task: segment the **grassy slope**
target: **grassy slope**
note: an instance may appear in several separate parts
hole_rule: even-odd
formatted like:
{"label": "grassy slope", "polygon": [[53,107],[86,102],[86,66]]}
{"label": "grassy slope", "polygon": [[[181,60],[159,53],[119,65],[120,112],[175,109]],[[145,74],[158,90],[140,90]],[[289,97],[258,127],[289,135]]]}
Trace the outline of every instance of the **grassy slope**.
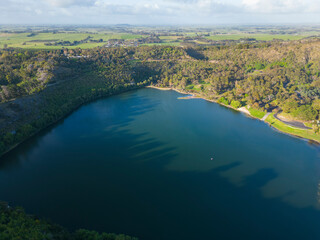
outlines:
{"label": "grassy slope", "polygon": [[320,135],[316,134],[311,130],[306,130],[295,128],[285,124],[278,120],[273,117],[274,116],[270,114],[267,118],[266,121],[267,122],[272,126],[280,131],[297,136],[308,139],[311,139],[320,142]]}
{"label": "grassy slope", "polygon": [[263,118],[266,113],[262,111],[252,108],[251,108],[249,109],[248,109],[250,113],[252,116],[260,119]]}

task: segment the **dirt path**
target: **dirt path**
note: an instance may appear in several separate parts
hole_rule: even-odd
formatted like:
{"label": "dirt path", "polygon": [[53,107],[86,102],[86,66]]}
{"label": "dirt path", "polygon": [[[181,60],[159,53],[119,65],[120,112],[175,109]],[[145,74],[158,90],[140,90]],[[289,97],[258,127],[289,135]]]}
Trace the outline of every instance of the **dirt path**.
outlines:
{"label": "dirt path", "polygon": [[264,117],[260,119],[263,121],[265,121],[267,117],[271,114],[271,112],[267,112],[264,116]]}
{"label": "dirt path", "polygon": [[312,128],[305,126],[302,122],[294,121],[287,121],[280,119],[277,115],[279,114],[277,113],[273,115],[275,116],[274,117],[278,120],[290,126],[298,128],[307,130],[312,129]]}

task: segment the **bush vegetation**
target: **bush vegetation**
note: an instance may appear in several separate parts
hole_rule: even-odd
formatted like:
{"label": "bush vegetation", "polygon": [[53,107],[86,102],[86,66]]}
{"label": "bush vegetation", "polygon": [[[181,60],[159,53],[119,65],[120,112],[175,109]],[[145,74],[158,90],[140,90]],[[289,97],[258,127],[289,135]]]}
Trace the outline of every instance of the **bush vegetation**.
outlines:
{"label": "bush vegetation", "polygon": [[74,232],[70,232],[64,228],[60,226],[34,216],[26,214],[24,210],[20,207],[15,208],[9,207],[7,203],[0,202],[0,240],[21,240],[19,239],[27,240],[78,240],[139,240],[136,238],[121,234],[99,233],[95,231],[91,231],[83,229],[80,229]]}

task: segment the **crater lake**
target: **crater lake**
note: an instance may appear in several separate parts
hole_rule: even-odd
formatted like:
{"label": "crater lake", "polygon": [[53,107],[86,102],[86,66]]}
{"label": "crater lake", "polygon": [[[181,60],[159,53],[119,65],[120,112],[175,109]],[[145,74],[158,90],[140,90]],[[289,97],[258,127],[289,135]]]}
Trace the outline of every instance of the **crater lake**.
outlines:
{"label": "crater lake", "polygon": [[277,132],[261,121],[250,118],[241,113],[202,99],[178,99],[182,94],[172,91],[163,91],[145,88],[98,100],[83,106],[58,123],[26,141],[0,159],[0,199],[14,206],[23,206],[27,212],[53,221],[71,230],[82,228],[115,233],[124,233],[145,240],[252,239],[320,239],[320,147],[303,140]]}

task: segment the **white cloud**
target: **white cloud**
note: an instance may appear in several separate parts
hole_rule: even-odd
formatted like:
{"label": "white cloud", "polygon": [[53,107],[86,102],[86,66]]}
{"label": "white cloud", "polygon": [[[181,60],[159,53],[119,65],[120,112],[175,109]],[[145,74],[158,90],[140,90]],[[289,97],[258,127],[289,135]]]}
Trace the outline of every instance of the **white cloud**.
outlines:
{"label": "white cloud", "polygon": [[43,13],[42,10],[38,9],[36,9],[34,10],[36,14],[41,15]]}
{"label": "white cloud", "polygon": [[0,17],[0,23],[98,23],[131,23],[135,24],[188,23],[203,23],[207,24],[224,23],[257,23],[284,22],[288,23],[307,22],[316,22],[320,23],[320,0],[134,0],[56,0],[0,0]]}
{"label": "white cloud", "polygon": [[263,13],[292,13],[290,14],[297,13],[304,13],[315,12],[319,11],[320,7],[320,1],[316,0],[243,0],[242,3],[245,9],[249,11]]}
{"label": "white cloud", "polygon": [[61,7],[63,8],[73,6],[89,6],[94,5],[95,1],[93,0],[45,0],[46,2],[52,6],[57,7]]}

